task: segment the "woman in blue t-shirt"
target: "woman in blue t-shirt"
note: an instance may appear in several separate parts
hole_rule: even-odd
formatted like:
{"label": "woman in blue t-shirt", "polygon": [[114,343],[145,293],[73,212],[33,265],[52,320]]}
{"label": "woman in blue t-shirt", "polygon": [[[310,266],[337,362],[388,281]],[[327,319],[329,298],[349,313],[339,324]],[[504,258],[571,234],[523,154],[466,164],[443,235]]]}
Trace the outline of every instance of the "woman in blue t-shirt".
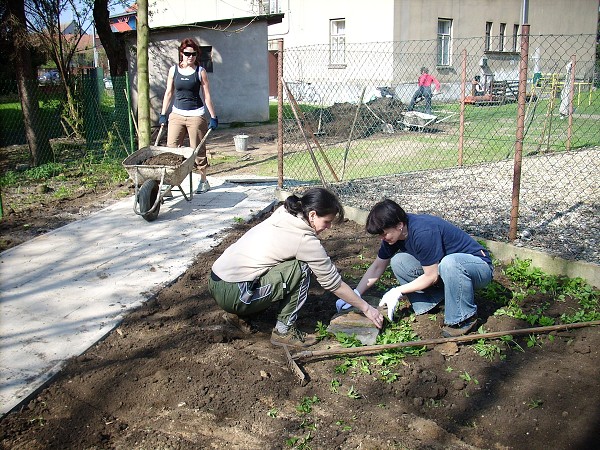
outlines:
{"label": "woman in blue t-shirt", "polygon": [[[218,120],[210,94],[209,82],[206,71],[197,62],[200,50],[198,45],[192,38],[185,38],[179,46],[179,63],[169,69],[165,93],[159,121],[161,127],[168,123],[167,147],[176,147],[181,146],[186,130],[189,136],[190,147],[195,149],[209,129],[215,129],[218,125]],[[199,171],[201,179],[195,193],[202,193],[208,191],[210,187],[206,177],[206,171],[209,164],[206,155],[206,146],[204,145],[198,151],[195,164]],[[175,97],[172,110],[167,121],[166,113],[174,96]],[[210,115],[210,123],[206,123],[205,108],[207,108]]]}
{"label": "woman in blue t-shirt", "polygon": [[477,306],[474,300],[474,290],[484,287],[492,281],[493,267],[489,252],[469,235],[454,225],[436,216],[408,214],[394,201],[387,199],[373,206],[367,218],[366,229],[369,234],[381,236],[382,241],[376,259],[367,270],[356,287],[360,296],[375,283],[390,265],[400,285],[389,290],[381,299],[380,306],[387,305],[390,321],[401,297],[406,296],[416,314],[426,313],[445,300],[443,337],[461,336],[475,328],[477,321]]}

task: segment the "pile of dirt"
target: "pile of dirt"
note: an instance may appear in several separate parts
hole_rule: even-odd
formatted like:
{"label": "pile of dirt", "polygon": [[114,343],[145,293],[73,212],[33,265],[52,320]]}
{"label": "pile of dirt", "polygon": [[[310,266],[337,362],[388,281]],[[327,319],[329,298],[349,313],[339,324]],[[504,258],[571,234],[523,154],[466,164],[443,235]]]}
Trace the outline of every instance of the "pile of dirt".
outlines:
{"label": "pile of dirt", "polygon": [[[474,346],[477,342],[428,348],[419,356],[406,356],[396,365],[387,367],[379,356],[311,358],[298,362],[310,381],[302,387],[287,365],[283,349],[270,345],[269,336],[277,314],[274,307],[257,319],[258,333],[247,336],[223,322],[221,311],[207,292],[207,281],[213,261],[253,224],[238,224],[216,248],[199,255],[187,272],[153,299],[127,317],[119,327],[79,357],[73,358],[49,386],[0,422],[1,449],[113,448],[118,449],[186,449],[209,448],[267,449],[283,448],[344,449],[368,448],[375,449],[500,449],[593,448],[600,432],[600,381],[598,377],[600,334],[595,327],[517,337],[512,342],[490,341],[496,347]],[[323,243],[343,276],[353,287],[367,263],[375,257],[379,242],[354,222],[348,222],[322,234]],[[320,321],[326,325],[335,313],[335,297],[312,282],[308,302],[300,313],[299,327],[313,331]],[[552,293],[523,296],[523,310],[531,315],[543,307],[546,315],[556,318],[580,308],[569,296],[558,301]],[[478,298],[480,321],[487,332],[529,327],[527,322],[493,314],[501,305]],[[405,310],[399,314],[420,339],[440,337],[441,312],[415,317]],[[513,285],[497,267],[496,274],[498,300],[522,294],[524,288]],[[317,349],[331,348],[335,341],[330,338],[319,342]]]}
{"label": "pile of dirt", "polygon": [[314,109],[305,116],[313,131],[318,136],[320,141],[327,142],[331,140],[338,141],[348,139],[349,130],[352,129],[352,138],[364,138],[379,132],[390,132],[401,129],[402,125],[399,121],[402,114],[407,108],[399,99],[388,97],[378,97],[362,104],[342,103],[336,103],[329,107]]}
{"label": "pile of dirt", "polygon": [[181,155],[170,152],[163,152],[148,158],[140,163],[140,165],[150,165],[167,166],[176,167],[182,164],[186,159]]}

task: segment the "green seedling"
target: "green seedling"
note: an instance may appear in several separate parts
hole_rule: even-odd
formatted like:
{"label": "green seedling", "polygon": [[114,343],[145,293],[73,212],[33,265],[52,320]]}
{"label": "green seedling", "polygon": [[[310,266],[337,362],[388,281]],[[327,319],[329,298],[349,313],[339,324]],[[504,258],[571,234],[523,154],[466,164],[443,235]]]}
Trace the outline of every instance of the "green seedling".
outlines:
{"label": "green seedling", "polygon": [[340,385],[341,387],[341,382],[337,379],[332,379],[330,383],[330,391],[333,393],[338,393],[339,389]]}
{"label": "green seedling", "polygon": [[388,369],[384,370],[381,370],[379,373],[381,381],[382,380],[386,382],[387,383],[391,383],[397,380],[399,375],[399,374],[392,371]]}
{"label": "green seedling", "polygon": [[471,346],[475,351],[478,355],[492,362],[497,355],[501,355],[501,348],[497,345],[487,341],[486,339],[479,339],[476,343]]}
{"label": "green seedling", "polygon": [[240,224],[244,223],[244,219],[241,217],[237,217],[237,216],[233,218],[233,221],[238,224]]}
{"label": "green seedling", "polygon": [[298,412],[300,416],[308,414],[313,411],[312,410],[312,406],[320,401],[320,400],[316,395],[312,397],[303,397],[302,401],[300,403],[296,408],[297,412]]}
{"label": "green seedling", "polygon": [[472,382],[477,385],[479,384],[478,380],[472,377],[468,372],[464,371],[463,373],[459,375],[459,377],[468,383]]}
{"label": "green seedling", "polygon": [[447,373],[451,373],[454,369],[452,367],[448,366],[447,366],[445,370]]}
{"label": "green seedling", "polygon": [[511,345],[518,350],[524,353],[524,349],[513,339],[513,336],[509,335],[504,335],[506,336],[501,336],[500,339],[506,346],[510,348],[512,346]]}
{"label": "green seedling", "polygon": [[310,423],[305,420],[303,420],[300,425],[300,428],[312,431],[316,431],[317,427],[315,423]]}
{"label": "green seedling", "polygon": [[318,340],[320,341],[330,336],[330,334],[327,330],[327,326],[320,321],[318,321],[315,329],[315,333]]}
{"label": "green seedling", "polygon": [[276,418],[278,414],[278,409],[276,408],[272,408],[267,411],[267,415],[272,418]]}
{"label": "green seedling", "polygon": [[352,427],[348,425],[345,425],[343,421],[339,420],[337,422],[336,420],[336,425],[340,426],[342,431],[351,431],[352,429]]}
{"label": "green seedling", "polygon": [[350,398],[355,399],[359,399],[362,397],[354,387],[355,386],[351,386],[348,391],[346,395]]}
{"label": "green seedling", "polygon": [[360,347],[363,345],[361,341],[356,338],[356,334],[350,335],[346,333],[342,332],[335,333],[335,337],[341,345],[341,346],[345,348]]}
{"label": "green seedling", "polygon": [[535,409],[539,407],[543,404],[543,401],[540,399],[530,399],[527,405],[529,408],[530,409]]}
{"label": "green seedling", "polygon": [[528,336],[527,342],[527,346],[528,348],[532,348],[536,346],[536,345],[540,347],[541,347],[538,337],[532,334]]}

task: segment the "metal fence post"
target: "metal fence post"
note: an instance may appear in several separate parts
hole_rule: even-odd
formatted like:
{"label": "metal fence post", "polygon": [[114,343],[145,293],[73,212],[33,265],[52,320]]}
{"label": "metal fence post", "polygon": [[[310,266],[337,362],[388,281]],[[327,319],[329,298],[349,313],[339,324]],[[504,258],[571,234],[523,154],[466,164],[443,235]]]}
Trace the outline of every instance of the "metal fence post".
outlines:
{"label": "metal fence post", "polygon": [[571,61],[569,96],[568,119],[568,125],[566,147],[567,151],[571,150],[572,133],[573,129],[574,95],[575,77],[576,55],[573,55]]}
{"label": "metal fence post", "polygon": [[283,39],[278,39],[277,63],[278,79],[277,83],[278,101],[278,105],[277,109],[278,113],[278,142],[277,146],[278,160],[278,187],[283,188],[283,55]]}

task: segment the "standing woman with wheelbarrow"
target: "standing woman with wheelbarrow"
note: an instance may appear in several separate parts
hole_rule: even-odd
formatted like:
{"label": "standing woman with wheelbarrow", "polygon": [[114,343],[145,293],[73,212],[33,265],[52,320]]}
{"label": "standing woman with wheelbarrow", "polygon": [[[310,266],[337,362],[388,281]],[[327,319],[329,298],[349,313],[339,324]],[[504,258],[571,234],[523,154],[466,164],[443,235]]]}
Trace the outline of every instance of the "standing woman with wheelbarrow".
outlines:
{"label": "standing woman with wheelbarrow", "polygon": [[[161,129],[168,123],[167,147],[179,147],[182,143],[186,129],[189,137],[189,146],[195,149],[209,129],[216,129],[218,125],[218,120],[211,97],[208,77],[205,69],[200,66],[197,62],[200,50],[198,45],[192,38],[185,38],[179,46],[179,63],[169,69],[166,89],[163,101],[159,122]],[[199,194],[209,191],[210,186],[206,178],[206,171],[209,164],[206,154],[206,146],[202,145],[198,152],[195,163],[200,173],[201,179],[195,192]],[[172,101],[174,95],[173,107],[167,121],[166,114]],[[210,121],[208,124],[205,115],[205,108],[207,108],[210,115]],[[202,96],[199,94],[202,89]]]}

